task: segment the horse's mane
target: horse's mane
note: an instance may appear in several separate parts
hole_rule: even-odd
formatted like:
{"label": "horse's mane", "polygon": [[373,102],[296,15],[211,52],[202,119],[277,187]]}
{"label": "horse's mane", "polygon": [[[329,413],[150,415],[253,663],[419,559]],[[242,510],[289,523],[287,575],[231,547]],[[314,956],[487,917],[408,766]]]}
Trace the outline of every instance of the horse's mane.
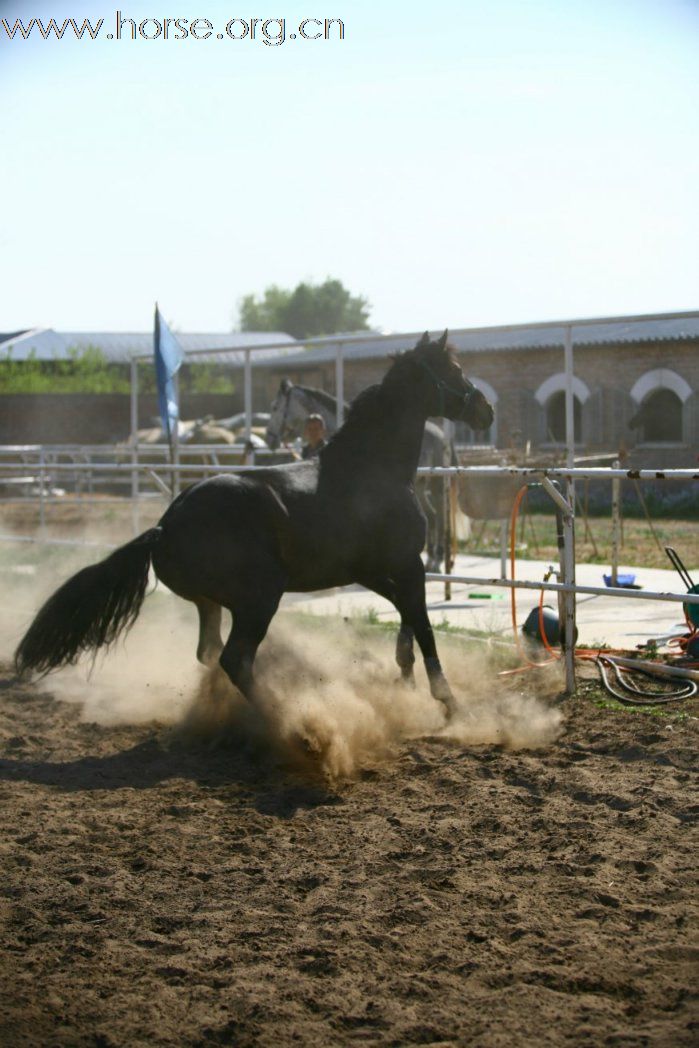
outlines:
{"label": "horse's mane", "polygon": [[[413,377],[414,357],[410,350],[391,356],[391,364],[381,382],[365,389],[352,401],[343,426],[332,435],[320,453],[321,463],[334,469],[339,464],[341,469],[345,455],[351,456],[357,452],[373,459],[376,451],[392,433],[395,424],[393,412],[389,406],[397,387],[410,384]],[[426,421],[420,457],[420,466],[445,465],[445,452],[450,451],[450,460],[454,460],[453,445],[435,422]]]}
{"label": "horse's mane", "polygon": [[305,394],[310,396],[332,412],[336,411],[337,403],[336,398],[324,390],[318,388],[295,384],[295,388],[300,390]]}
{"label": "horse's mane", "polygon": [[381,384],[375,384],[362,391],[352,402],[343,425],[330,438],[327,444],[320,452],[322,462],[334,462],[344,453],[345,449],[368,448],[381,438],[381,433],[386,422],[385,415],[381,408]]}
{"label": "horse's mane", "polygon": [[360,450],[369,453],[383,442],[384,435],[388,436],[394,424],[391,411],[387,410],[391,392],[396,381],[403,378],[407,365],[411,358],[409,352],[394,358],[381,383],[372,385],[360,392],[350,405],[344,424],[330,439],[320,453],[323,463],[337,462],[347,450],[355,451]]}

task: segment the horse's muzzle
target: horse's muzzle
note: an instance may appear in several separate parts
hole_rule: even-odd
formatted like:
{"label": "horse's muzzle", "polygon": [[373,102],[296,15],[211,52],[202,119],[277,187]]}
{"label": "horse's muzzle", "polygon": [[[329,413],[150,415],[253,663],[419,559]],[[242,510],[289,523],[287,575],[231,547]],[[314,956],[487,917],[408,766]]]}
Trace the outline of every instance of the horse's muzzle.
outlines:
{"label": "horse's muzzle", "polygon": [[475,389],[464,397],[464,404],[461,415],[462,419],[475,430],[485,431],[490,428],[494,420],[494,410],[489,402],[480,390]]}

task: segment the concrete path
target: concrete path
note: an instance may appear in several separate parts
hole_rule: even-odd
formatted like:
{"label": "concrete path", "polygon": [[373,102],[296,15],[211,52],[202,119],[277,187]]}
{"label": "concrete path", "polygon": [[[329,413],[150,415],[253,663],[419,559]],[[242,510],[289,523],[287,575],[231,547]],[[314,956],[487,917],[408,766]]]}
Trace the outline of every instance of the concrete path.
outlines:
{"label": "concrete path", "polygon": [[[599,643],[630,649],[652,638],[686,631],[681,604],[619,597],[580,595],[577,600],[577,619],[580,644],[592,646]],[[457,583],[452,584],[452,600],[444,601],[444,584],[433,582],[428,584],[428,598],[431,621],[436,624],[442,621],[470,629],[511,634],[510,590],[503,588]],[[398,621],[397,613],[388,601],[360,586],[308,595],[287,595],[281,606],[319,615],[363,616],[372,611],[383,621]],[[634,572],[637,581],[646,591],[685,593],[685,588],[674,570],[646,569],[622,565],[619,572]],[[487,578],[500,577],[500,558],[458,556],[454,573]],[[576,582],[581,585],[604,586],[602,575],[610,569],[597,564],[577,564]],[[516,567],[516,578],[540,582],[549,566],[548,562],[519,560]],[[535,591],[518,591],[516,596],[518,625],[522,625],[531,608],[538,605],[539,594]],[[556,594],[545,597],[545,602],[557,608]],[[699,568],[688,569],[691,576],[699,583]]]}

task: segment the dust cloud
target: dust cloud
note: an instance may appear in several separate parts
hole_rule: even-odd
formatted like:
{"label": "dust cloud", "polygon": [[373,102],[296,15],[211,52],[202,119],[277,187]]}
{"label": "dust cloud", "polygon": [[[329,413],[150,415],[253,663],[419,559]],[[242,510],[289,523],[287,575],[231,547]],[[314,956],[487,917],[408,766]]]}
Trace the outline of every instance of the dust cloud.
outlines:
{"label": "dust cloud", "polygon": [[[459,706],[456,715],[447,723],[442,707],[431,698],[419,654],[416,664],[416,688],[401,683],[393,655],[395,636],[392,631],[359,629],[356,622],[279,613],[258,653],[256,668],[261,700],[255,710],[243,700],[220,669],[205,669],[196,663],[197,617],[195,609],[160,587],[148,596],[134,629],[111,650],[52,674],[41,687],[61,700],[79,704],[83,720],[109,726],[155,722],[167,728],[165,742],[262,747],[270,757],[320,772],[332,779],[350,778],[360,770],[390,759],[408,740],[429,737],[460,745],[497,745],[512,749],[544,747],[552,743],[561,731],[562,714],[535,696],[508,691],[488,662],[487,652],[466,654],[456,638],[439,640],[444,666]],[[31,617],[54,586],[19,573],[4,588],[4,607],[0,617],[0,657],[9,659]]]}
{"label": "dust cloud", "polygon": [[220,669],[205,672],[181,728],[196,735],[232,735],[242,727],[254,740],[266,735],[268,742],[292,761],[308,760],[333,779],[341,779],[391,758],[407,740],[431,737],[462,745],[496,744],[511,749],[538,748],[551,744],[560,733],[563,716],[560,711],[531,696],[506,692],[487,662],[487,655],[463,655],[454,643],[444,653],[444,664],[459,705],[456,715],[447,723],[442,706],[431,698],[423,669],[416,663],[416,688],[401,683],[393,657],[394,635],[386,630],[369,637],[358,637],[351,624],[321,620],[322,626],[281,615],[273,624],[268,639],[260,650],[257,665],[261,704],[256,720],[245,703],[242,710],[234,688]]}

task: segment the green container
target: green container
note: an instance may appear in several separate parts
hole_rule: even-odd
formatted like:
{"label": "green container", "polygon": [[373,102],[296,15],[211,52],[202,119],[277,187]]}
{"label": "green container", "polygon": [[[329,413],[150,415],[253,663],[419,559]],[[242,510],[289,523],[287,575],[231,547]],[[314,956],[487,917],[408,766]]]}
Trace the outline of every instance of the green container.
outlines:
{"label": "green container", "polygon": [[[699,604],[683,604],[684,611],[688,619],[695,627],[699,627]],[[687,592],[692,595],[699,594],[699,585],[693,585]]]}

